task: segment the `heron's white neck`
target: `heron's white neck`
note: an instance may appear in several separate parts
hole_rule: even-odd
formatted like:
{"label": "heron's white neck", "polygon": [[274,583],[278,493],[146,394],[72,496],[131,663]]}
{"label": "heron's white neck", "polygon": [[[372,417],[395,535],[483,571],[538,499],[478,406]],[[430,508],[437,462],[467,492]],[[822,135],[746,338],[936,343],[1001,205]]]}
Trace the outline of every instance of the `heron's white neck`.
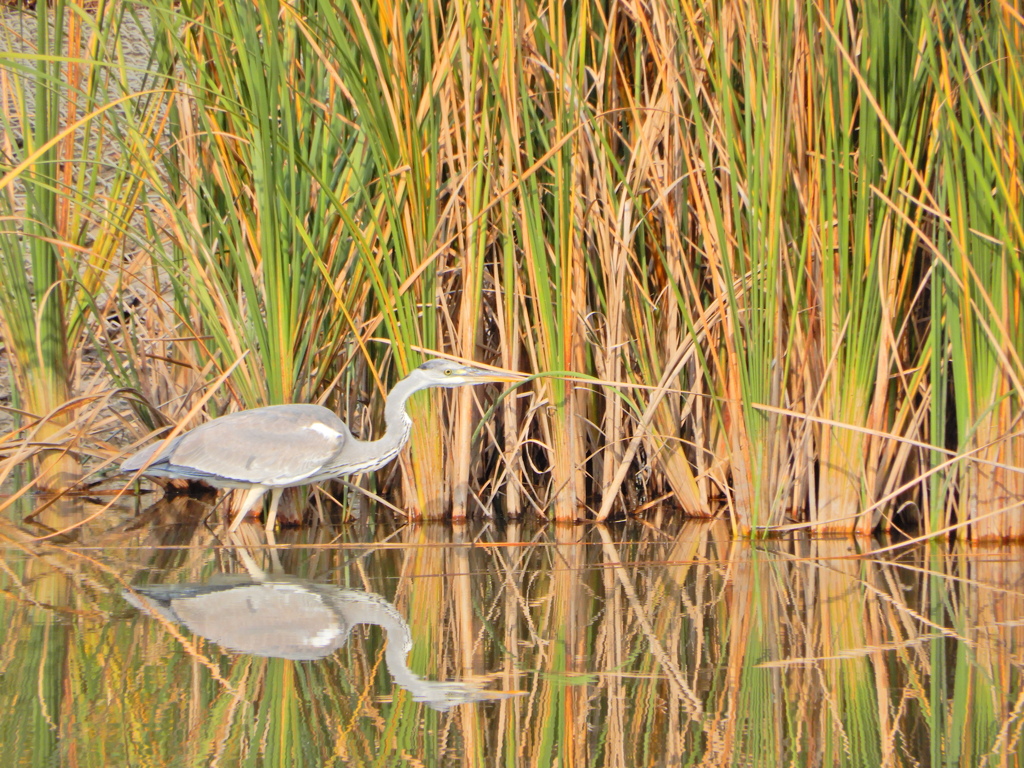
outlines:
{"label": "heron's white neck", "polygon": [[408,398],[423,386],[410,376],[397,383],[386,398],[384,412],[385,430],[382,436],[375,440],[365,441],[351,440],[338,462],[346,466],[346,474],[351,474],[378,469],[393,460],[408,441],[411,432],[412,422],[405,409]]}

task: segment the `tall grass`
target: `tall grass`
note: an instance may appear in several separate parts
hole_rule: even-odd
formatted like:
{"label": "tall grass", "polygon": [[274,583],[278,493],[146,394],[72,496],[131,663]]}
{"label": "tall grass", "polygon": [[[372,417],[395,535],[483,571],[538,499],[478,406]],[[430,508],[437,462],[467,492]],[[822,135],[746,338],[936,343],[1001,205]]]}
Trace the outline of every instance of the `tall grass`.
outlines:
{"label": "tall grass", "polygon": [[973,522],[979,538],[1024,536],[1024,510],[1019,503],[1024,489],[1024,475],[1019,471],[1024,453],[1022,429],[1024,324],[1021,301],[1024,284],[1021,153],[1024,148],[1024,129],[1019,118],[1024,99],[1018,68],[1022,30],[1019,21],[1005,10],[990,13],[945,14],[941,19],[947,32],[936,47],[934,68],[958,101],[944,104],[936,124],[942,138],[942,173],[939,194],[950,221],[941,233],[944,248],[940,265],[946,303],[943,308],[949,342],[948,371],[951,376],[958,451],[972,457],[960,466],[960,515]]}
{"label": "tall grass", "polygon": [[[501,2],[485,10],[468,2],[320,0],[252,4],[191,0],[140,6],[153,25],[153,69],[162,73],[160,110],[111,109],[103,116],[125,137],[125,193],[110,199],[112,230],[144,243],[119,265],[105,256],[94,262],[79,309],[142,300],[125,333],[102,346],[112,377],[88,383],[130,385],[151,403],[147,426],[181,419],[216,377],[241,359],[206,415],[276,402],[319,401],[335,408],[365,436],[379,423],[379,395],[427,354],[442,353],[540,375],[490,410],[492,391],[416,398],[412,445],[399,466],[373,482],[412,517],[537,514],[563,521],[621,516],[667,501],[683,515],[729,515],[735,531],[750,534],[793,523],[838,533],[923,522],[932,533],[954,525],[963,537],[1023,536],[1021,234],[1021,19],[1008,11],[941,0],[826,3],[726,1],[634,4]],[[42,267],[38,283],[11,282],[4,339],[17,361],[34,351],[32,313],[51,309],[39,287],[58,284]],[[68,352],[102,334],[102,313],[66,309]],[[42,154],[5,179],[46,192],[64,188],[37,175],[56,166]],[[24,247],[53,250],[53,237],[38,235],[5,243],[9,268]],[[39,82],[54,81],[59,49],[42,40]],[[37,213],[11,209],[19,227],[38,227],[48,202]],[[89,191],[68,198],[96,208],[108,198]]]}
{"label": "tall grass", "polygon": [[121,31],[137,22],[124,3],[101,4],[91,15],[74,3],[57,2],[49,11],[43,3],[33,13],[5,10],[0,81],[0,243],[0,326],[12,371],[14,405],[23,429],[41,450],[38,482],[59,489],[80,474],[73,453],[77,429],[68,429],[82,408],[75,400],[96,376],[85,362],[105,346],[107,318],[120,312],[120,297],[110,291],[121,253],[137,248],[143,237],[131,220],[144,188],[139,177],[135,145],[151,146],[161,127],[162,111],[150,93],[125,95],[143,82],[122,64]]}

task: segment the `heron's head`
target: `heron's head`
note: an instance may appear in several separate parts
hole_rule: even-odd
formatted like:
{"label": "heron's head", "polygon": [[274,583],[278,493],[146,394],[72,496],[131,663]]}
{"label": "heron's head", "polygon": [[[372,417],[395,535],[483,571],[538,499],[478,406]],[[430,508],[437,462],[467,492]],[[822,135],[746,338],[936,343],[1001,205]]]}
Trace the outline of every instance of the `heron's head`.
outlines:
{"label": "heron's head", "polygon": [[409,378],[415,377],[419,387],[453,387],[494,382],[512,382],[521,381],[523,377],[517,375],[498,372],[461,364],[446,360],[434,359],[426,362],[413,371]]}

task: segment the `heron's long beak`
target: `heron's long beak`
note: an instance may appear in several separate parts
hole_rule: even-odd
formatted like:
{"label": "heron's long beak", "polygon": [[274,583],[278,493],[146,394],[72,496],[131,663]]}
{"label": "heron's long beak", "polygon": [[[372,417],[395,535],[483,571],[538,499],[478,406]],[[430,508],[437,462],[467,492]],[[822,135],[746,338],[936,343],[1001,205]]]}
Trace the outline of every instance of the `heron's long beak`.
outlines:
{"label": "heron's long beak", "polygon": [[480,382],[510,383],[524,381],[527,377],[521,374],[506,372],[494,371],[478,368],[467,368],[463,373],[468,377]]}

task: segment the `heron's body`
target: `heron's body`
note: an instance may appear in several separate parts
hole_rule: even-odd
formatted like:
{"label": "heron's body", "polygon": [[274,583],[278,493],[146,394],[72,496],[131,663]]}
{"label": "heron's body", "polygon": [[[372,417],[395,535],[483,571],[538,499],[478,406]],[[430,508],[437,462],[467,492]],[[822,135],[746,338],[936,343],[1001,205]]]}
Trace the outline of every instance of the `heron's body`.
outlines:
{"label": "heron's body", "polygon": [[280,405],[242,411],[217,418],[169,441],[156,442],[131,456],[120,466],[123,472],[140,472],[150,476],[201,480],[215,487],[248,490],[230,530],[234,530],[267,490],[273,491],[267,528],[272,529],[280,496],[285,488],[378,469],[396,457],[409,438],[412,423],[404,408],[409,396],[420,389],[516,380],[520,378],[434,359],[423,364],[395,386],[385,402],[385,434],[375,441],[358,441],[340,418],[329,410],[318,405],[300,404]]}
{"label": "heron's body", "polygon": [[[328,409],[315,405],[294,404],[265,407],[233,413],[210,421],[172,440],[146,468],[145,475],[200,480],[219,488],[245,488],[255,483],[271,487],[291,487],[347,474],[379,468],[389,460],[346,465],[342,459],[345,446],[355,440],[346,424]],[[137,453],[122,465],[123,471],[133,471],[142,467],[164,445],[158,442]]]}

